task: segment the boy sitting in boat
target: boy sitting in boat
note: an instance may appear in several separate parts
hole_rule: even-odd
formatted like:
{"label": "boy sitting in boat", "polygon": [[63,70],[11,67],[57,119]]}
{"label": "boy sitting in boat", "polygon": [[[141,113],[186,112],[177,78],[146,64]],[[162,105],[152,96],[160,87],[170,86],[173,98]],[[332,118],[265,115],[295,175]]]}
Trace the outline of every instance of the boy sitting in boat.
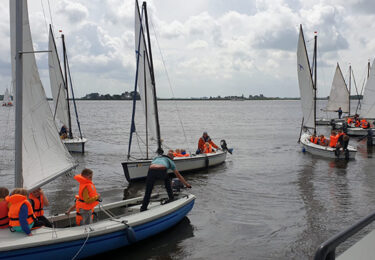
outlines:
{"label": "boy sitting in boat", "polygon": [[9,195],[9,191],[8,189],[4,187],[0,187],[0,229],[7,228],[9,227],[9,222],[8,213],[9,209],[8,206],[8,202],[4,199]]}
{"label": "boy sitting in boat", "polygon": [[48,227],[52,227],[51,223],[50,222],[44,215],[44,206],[48,206],[49,202],[47,198],[41,188],[38,188],[30,193],[29,196],[29,200],[32,206],[34,213],[35,216],[39,222],[43,223],[44,226]]}
{"label": "boy sitting in boat", "polygon": [[318,144],[318,137],[314,134],[312,134],[310,138],[310,142],[316,144]]}
{"label": "boy sitting in boat", "polygon": [[320,135],[319,139],[318,140],[318,144],[322,146],[327,146],[328,145],[328,141],[325,137],[324,135]]}

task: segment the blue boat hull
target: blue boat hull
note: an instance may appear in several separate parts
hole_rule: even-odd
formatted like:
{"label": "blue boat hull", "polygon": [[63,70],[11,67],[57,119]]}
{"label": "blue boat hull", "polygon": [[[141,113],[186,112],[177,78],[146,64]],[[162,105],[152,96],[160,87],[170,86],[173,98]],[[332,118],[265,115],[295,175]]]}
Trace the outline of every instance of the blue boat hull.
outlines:
{"label": "blue boat hull", "polygon": [[[30,260],[35,259],[51,259],[55,260],[62,259],[72,259],[77,253],[85,242],[86,239],[79,240],[56,244],[29,248],[5,252],[0,252],[0,259],[26,259]],[[76,259],[84,258],[112,250],[129,245],[130,243],[127,238],[125,230],[89,238]],[[183,219],[193,207],[194,203],[194,199],[191,202],[174,212],[150,222],[137,226],[133,227],[137,241],[139,241],[159,233],[173,226]]]}

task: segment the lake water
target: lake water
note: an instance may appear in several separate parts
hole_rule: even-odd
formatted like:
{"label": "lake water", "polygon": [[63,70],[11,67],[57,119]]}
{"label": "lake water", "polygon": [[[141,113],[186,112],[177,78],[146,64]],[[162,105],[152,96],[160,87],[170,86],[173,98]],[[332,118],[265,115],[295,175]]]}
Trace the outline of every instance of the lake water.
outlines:
{"label": "lake water", "polygon": [[[373,151],[367,149],[365,141],[358,143],[353,139],[350,144],[358,147],[357,159],[349,162],[323,159],[302,153],[302,147],[297,143],[301,121],[301,110],[299,101],[160,101],[159,106],[162,137],[166,146],[172,148],[185,148],[189,151],[195,151],[197,142],[203,131],[207,131],[217,145],[223,138],[234,151],[233,155],[228,155],[226,162],[218,167],[184,176],[193,187],[190,191],[197,196],[194,208],[182,222],[166,232],[133,246],[108,253],[105,257],[111,259],[311,259],[316,249],[322,242],[366,215],[375,209],[375,181]],[[127,155],[131,112],[131,101],[79,101],[78,105],[83,132],[88,140],[85,155],[73,155],[79,163],[76,173],[86,167],[94,170],[94,182],[106,203],[136,196],[143,196],[144,183],[128,184],[125,179],[121,165]],[[0,186],[13,187],[13,108],[0,108]],[[71,205],[78,188],[72,173],[57,179],[43,187],[52,205],[46,214],[62,213]],[[144,134],[144,120],[140,112],[137,116],[138,133],[141,138]],[[135,137],[131,155],[141,154]],[[328,127],[321,127],[320,131],[328,134]],[[163,191],[163,187],[159,185],[153,191]],[[324,106],[325,101],[319,101],[320,108]],[[337,251],[347,247],[350,241]],[[144,147],[140,141],[139,145],[144,152]]]}

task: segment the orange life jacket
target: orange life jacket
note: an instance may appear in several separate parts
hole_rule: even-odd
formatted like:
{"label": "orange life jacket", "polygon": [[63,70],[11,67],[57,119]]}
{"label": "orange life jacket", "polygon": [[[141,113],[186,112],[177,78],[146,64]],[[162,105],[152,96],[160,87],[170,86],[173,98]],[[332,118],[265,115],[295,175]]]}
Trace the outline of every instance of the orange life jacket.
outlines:
{"label": "orange life jacket", "polygon": [[93,203],[88,203],[84,202],[83,193],[84,189],[88,189],[89,196],[90,198],[94,197],[98,195],[96,191],[95,185],[92,182],[92,181],[86,178],[79,174],[79,175],[74,176],[74,179],[78,181],[80,185],[79,186],[78,199],[76,200],[76,204],[77,212],[81,207],[81,209],[88,210],[92,210],[100,202],[96,201],[92,202]]}
{"label": "orange life jacket", "polygon": [[174,152],[174,156],[177,157],[183,157],[185,156],[180,153],[177,153],[175,154]]}
{"label": "orange life jacket", "polygon": [[[81,225],[81,220],[82,222],[83,218],[80,213],[79,208],[76,208],[76,225],[79,226]],[[79,197],[77,194],[76,197],[75,195],[76,201],[80,198]],[[94,216],[92,214],[91,217],[93,219]],[[92,213],[94,212],[94,209],[92,209]]]}
{"label": "orange life jacket", "polygon": [[368,123],[365,119],[362,119],[360,122],[360,126],[365,129],[368,128],[369,124]]}
{"label": "orange life jacket", "polygon": [[213,149],[211,144],[209,144],[208,148],[206,144],[204,147],[203,153],[212,153]]}
{"label": "orange life jacket", "polygon": [[8,208],[8,202],[4,200],[0,202],[0,229],[9,227]]}
{"label": "orange life jacket", "polygon": [[10,203],[10,206],[8,214],[9,220],[9,226],[13,227],[17,226],[21,226],[20,222],[19,221],[19,214],[22,204],[26,204],[28,208],[28,213],[27,222],[29,225],[33,222],[35,218],[32,207],[26,196],[18,194],[14,194],[14,195],[6,197],[6,201]]}
{"label": "orange life jacket", "polygon": [[34,215],[37,217],[43,216],[44,214],[44,209],[43,211],[44,205],[44,199],[42,194],[41,193],[39,198],[35,197],[31,192],[29,195],[29,200],[33,202],[33,203],[30,204],[33,206]]}
{"label": "orange life jacket", "polygon": [[355,125],[355,127],[360,127],[360,121],[358,120],[356,120]]}
{"label": "orange life jacket", "polygon": [[332,147],[336,147],[336,146],[338,139],[339,135],[333,135],[335,136],[331,135],[330,137],[330,141],[329,146]]}
{"label": "orange life jacket", "polygon": [[349,125],[353,123],[354,122],[353,118],[348,118],[347,120],[347,124],[349,124]]}
{"label": "orange life jacket", "polygon": [[319,144],[322,145],[326,144],[326,138],[324,137],[320,137],[319,140]]}
{"label": "orange life jacket", "polygon": [[315,138],[312,136],[311,135],[310,142],[316,144],[318,143],[318,137],[315,137]]}

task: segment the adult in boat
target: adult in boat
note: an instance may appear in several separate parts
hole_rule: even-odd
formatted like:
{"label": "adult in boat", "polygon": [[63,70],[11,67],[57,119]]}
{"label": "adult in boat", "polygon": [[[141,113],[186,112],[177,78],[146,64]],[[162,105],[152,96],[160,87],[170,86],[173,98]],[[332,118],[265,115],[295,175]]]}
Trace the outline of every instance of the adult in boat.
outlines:
{"label": "adult in boat", "polygon": [[338,112],[338,117],[340,120],[343,112],[340,106],[339,109],[335,112]]}
{"label": "adult in boat", "polygon": [[29,200],[32,206],[34,213],[35,216],[39,222],[43,223],[44,226],[48,227],[52,227],[52,225],[48,219],[44,216],[44,206],[48,206],[49,202],[47,198],[41,188],[38,188],[30,193],[29,196]]}
{"label": "adult in boat", "polygon": [[9,219],[9,225],[12,231],[23,232],[29,236],[33,235],[32,234],[30,229],[42,226],[41,223],[37,222],[31,205],[27,198],[27,190],[22,188],[17,188],[12,191],[11,195],[6,197],[6,201],[10,204],[8,215]]}
{"label": "adult in boat", "polygon": [[64,125],[63,125],[60,130],[59,134],[61,139],[66,139],[67,137],[68,132],[68,128]]}
{"label": "adult in boat", "polygon": [[162,154],[165,152],[161,148],[157,150],[158,155],[152,161],[148,171],[146,182],[146,188],[145,193],[140,211],[145,211],[150,201],[151,194],[154,184],[157,179],[164,180],[164,184],[168,194],[169,201],[173,201],[173,192],[171,186],[171,182],[168,176],[168,170],[172,170],[176,176],[186,187],[191,188],[191,185],[188,183],[186,181],[176,168],[176,166],[173,160],[174,156],[173,155],[173,150],[169,150],[167,156]]}
{"label": "adult in boat", "polygon": [[212,147],[216,149],[220,149],[210,138],[208,135],[209,134],[205,131],[200,139],[199,138],[198,144],[198,148],[196,152],[196,154],[198,154],[203,153],[203,152],[205,148],[205,143],[208,142]]}

